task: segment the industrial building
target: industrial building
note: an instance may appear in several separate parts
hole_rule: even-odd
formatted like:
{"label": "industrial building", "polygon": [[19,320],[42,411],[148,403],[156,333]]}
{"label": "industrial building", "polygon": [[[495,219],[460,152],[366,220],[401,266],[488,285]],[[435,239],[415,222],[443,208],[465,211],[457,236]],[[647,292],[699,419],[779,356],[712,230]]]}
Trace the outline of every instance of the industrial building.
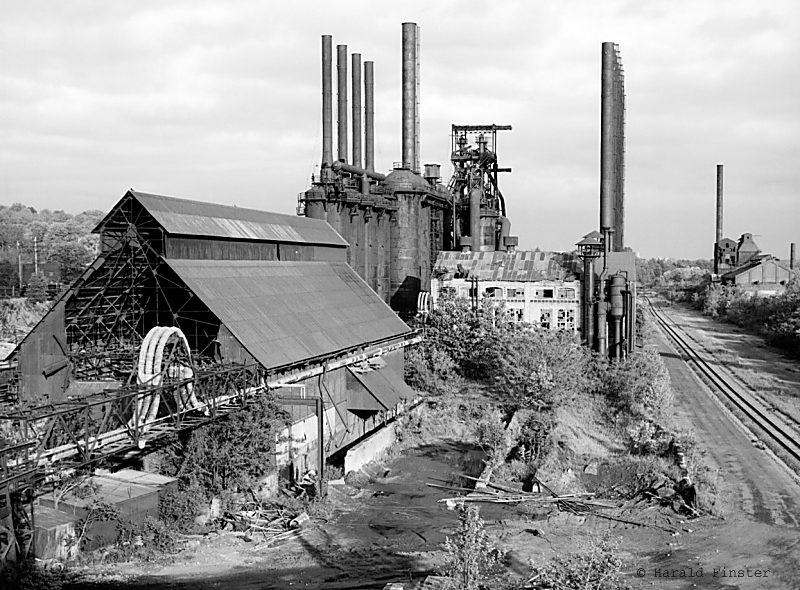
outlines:
{"label": "industrial building", "polygon": [[5,405],[0,420],[0,436],[4,438],[2,483],[5,494],[57,470],[90,465],[105,457],[147,453],[165,435],[204,424],[245,404],[250,397],[270,392],[290,410],[296,432],[313,431],[315,437],[301,437],[278,462],[289,478],[350,446],[395,415],[416,395],[403,381],[403,347],[420,340],[345,262],[347,243],[324,221],[128,191],[95,229],[101,240],[101,254],[11,353],[13,403]]}
{"label": "industrial building", "polygon": [[472,300],[477,304],[478,299],[487,298],[502,304],[505,311],[512,319],[546,329],[576,332],[581,331],[581,264],[575,254],[534,251],[497,251],[476,253],[442,252],[437,259],[432,284],[431,298],[434,308],[441,297],[452,297]]}
{"label": "industrial building", "polygon": [[791,280],[800,277],[796,263],[796,252],[795,243],[790,243],[789,262],[783,261],[772,255],[763,253],[754,240],[752,233],[743,233],[737,241],[723,236],[724,206],[724,164],[716,164],[716,215],[715,238],[713,257],[714,279],[728,285],[734,285],[749,294],[756,294],[762,296],[771,296],[782,292]]}

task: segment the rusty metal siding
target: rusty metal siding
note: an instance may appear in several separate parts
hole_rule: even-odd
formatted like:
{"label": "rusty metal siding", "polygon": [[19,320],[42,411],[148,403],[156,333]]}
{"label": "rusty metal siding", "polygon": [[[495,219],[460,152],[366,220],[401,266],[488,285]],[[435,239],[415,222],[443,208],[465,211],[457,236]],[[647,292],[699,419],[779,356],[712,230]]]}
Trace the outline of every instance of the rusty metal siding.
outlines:
{"label": "rusty metal siding", "polygon": [[565,280],[570,276],[578,276],[580,272],[580,262],[576,254],[532,251],[523,251],[509,252],[498,251],[494,252],[440,252],[437,258],[434,271],[444,271],[440,278],[447,279],[454,278],[460,267],[469,273],[467,277],[476,277],[480,280],[503,281],[520,281]]}
{"label": "rusty metal siding", "polygon": [[169,234],[263,241],[300,243],[335,246],[345,248],[348,243],[322,220],[279,214],[257,210],[175,198],[132,191],[130,193]]}
{"label": "rusty metal siding", "polygon": [[167,260],[168,264],[180,278],[230,331],[233,336],[267,369],[408,333],[409,329],[351,268],[343,263],[305,262],[184,260]]}
{"label": "rusty metal siding", "polygon": [[64,316],[64,302],[58,302],[27,336],[17,353],[18,367],[22,382],[21,397],[22,401],[37,403],[51,403],[63,401],[65,391],[69,383],[68,378],[69,368],[66,367],[48,376],[43,374],[44,368],[67,360],[58,343],[57,337],[62,343],[66,343]]}
{"label": "rusty metal siding", "polygon": [[278,245],[273,243],[246,241],[220,240],[193,237],[177,236],[167,236],[166,241],[166,258],[187,259],[236,260],[277,260]]}

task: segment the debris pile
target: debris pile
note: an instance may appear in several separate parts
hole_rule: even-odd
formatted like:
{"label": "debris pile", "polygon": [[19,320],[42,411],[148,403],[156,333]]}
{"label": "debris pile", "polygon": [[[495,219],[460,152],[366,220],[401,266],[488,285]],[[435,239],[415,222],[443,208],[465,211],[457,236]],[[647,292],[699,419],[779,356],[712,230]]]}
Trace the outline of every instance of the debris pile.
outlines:
{"label": "debris pile", "polygon": [[308,514],[304,512],[297,514],[283,508],[269,506],[259,503],[250,503],[235,513],[226,512],[222,517],[223,524],[223,531],[233,531],[243,533],[243,538],[248,541],[262,539],[253,549],[255,551],[269,547],[278,542],[293,536],[299,532],[310,520]]}
{"label": "debris pile", "polygon": [[628,515],[647,514],[664,506],[670,506],[678,514],[695,518],[702,515],[696,507],[696,489],[687,477],[675,483],[667,477],[659,478],[635,493],[630,498],[613,501],[598,499],[594,492],[563,494],[558,494],[535,478],[535,491],[524,491],[490,481],[485,482],[461,473],[461,477],[479,482],[475,489],[430,483],[427,486],[464,494],[437,500],[450,510],[468,503],[476,502],[502,504],[537,504],[543,507],[551,507],[562,512],[585,516],[591,515],[600,518],[625,524],[655,528],[675,534],[679,531],[668,517],[665,525],[628,518]]}

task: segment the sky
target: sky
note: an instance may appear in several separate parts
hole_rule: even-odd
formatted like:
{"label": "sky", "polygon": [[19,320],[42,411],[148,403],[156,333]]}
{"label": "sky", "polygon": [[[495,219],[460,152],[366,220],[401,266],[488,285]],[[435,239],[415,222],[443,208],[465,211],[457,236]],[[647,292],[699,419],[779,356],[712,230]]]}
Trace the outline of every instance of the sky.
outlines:
{"label": "sky", "polygon": [[716,163],[725,164],[725,236],[752,233],[762,250],[787,259],[790,241],[800,242],[800,5],[796,0],[527,0],[324,1],[271,2],[251,0],[139,0],[135,2],[4,0],[0,5],[0,204],[19,203],[76,213],[88,209],[108,210],[129,189],[292,214],[321,159],[321,34],[375,62],[376,169],[387,172],[401,159],[401,22],[416,22],[420,29],[421,163],[441,163],[445,180],[449,179],[450,124],[511,124],[514,130],[499,134],[499,163],[514,170],[500,184],[520,247],[566,250],[598,225],[600,76],[601,42],[618,42],[627,81],[626,242],[643,257],[709,258],[714,240]]}

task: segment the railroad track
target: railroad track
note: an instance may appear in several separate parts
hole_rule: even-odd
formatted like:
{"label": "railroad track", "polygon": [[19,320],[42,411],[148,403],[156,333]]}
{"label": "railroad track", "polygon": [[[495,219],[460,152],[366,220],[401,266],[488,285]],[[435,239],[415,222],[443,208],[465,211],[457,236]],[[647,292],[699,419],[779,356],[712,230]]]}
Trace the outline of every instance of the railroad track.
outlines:
{"label": "railroad track", "polygon": [[645,297],[652,315],[663,332],[674,342],[677,347],[694,365],[713,387],[718,392],[744,414],[751,423],[755,424],[760,432],[771,440],[784,452],[800,464],[800,444],[787,425],[770,414],[764,406],[745,390],[731,382],[731,378],[723,374],[697,352],[681,329],[670,322],[665,314],[657,309],[649,298]]}

